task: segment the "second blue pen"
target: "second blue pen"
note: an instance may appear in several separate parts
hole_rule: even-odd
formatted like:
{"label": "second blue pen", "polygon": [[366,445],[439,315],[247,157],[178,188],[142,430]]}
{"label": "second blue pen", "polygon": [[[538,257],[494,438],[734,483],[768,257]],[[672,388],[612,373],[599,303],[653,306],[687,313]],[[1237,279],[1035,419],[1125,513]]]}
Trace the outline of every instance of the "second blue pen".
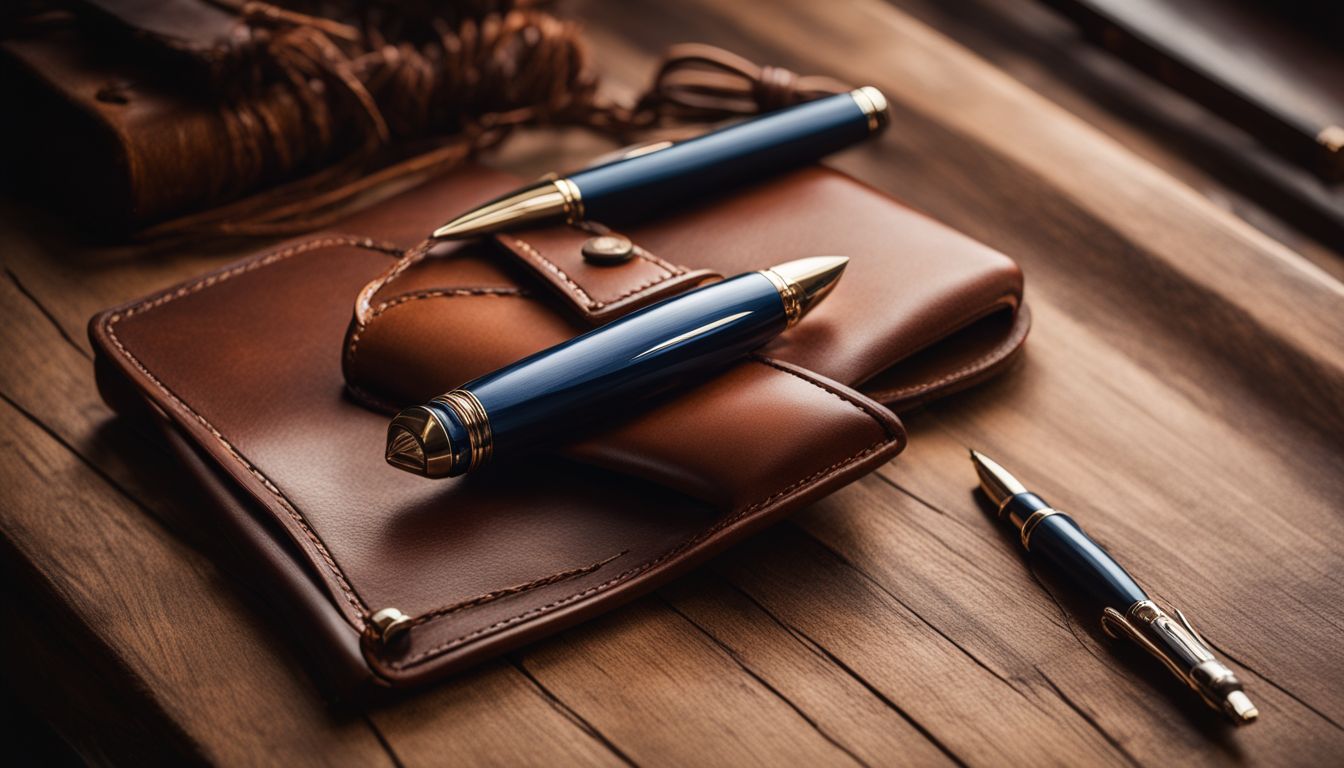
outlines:
{"label": "second blue pen", "polygon": [[865,139],[877,131],[886,123],[886,100],[877,88],[866,87],[800,104],[749,119],[664,148],[582,170],[568,177],[544,180],[496,199],[451,220],[433,233],[437,239],[460,239],[525,226],[594,220],[609,224],[623,224],[656,214],[667,206],[691,201],[790,168],[802,166]]}

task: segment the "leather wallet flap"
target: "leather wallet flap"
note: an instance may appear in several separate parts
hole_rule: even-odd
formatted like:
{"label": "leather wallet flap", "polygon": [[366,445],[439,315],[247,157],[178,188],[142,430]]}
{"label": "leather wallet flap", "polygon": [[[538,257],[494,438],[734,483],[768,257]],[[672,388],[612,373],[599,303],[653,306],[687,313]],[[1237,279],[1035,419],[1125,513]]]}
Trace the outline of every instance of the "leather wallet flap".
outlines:
{"label": "leather wallet flap", "polygon": [[[510,321],[493,309],[492,328],[526,329],[538,324],[564,324],[569,335],[720,275],[736,274],[804,256],[835,253],[852,260],[838,288],[800,325],[771,343],[763,353],[861,389],[885,404],[903,408],[977,381],[1009,364],[1026,337],[1030,316],[1021,310],[1022,276],[1016,264],[1005,256],[836,171],[818,165],[698,205],[669,213],[656,221],[622,231],[634,243],[634,256],[622,264],[589,264],[582,255],[584,241],[607,230],[600,225],[564,226],[499,235],[499,253],[449,242],[432,247],[423,260],[404,263],[366,286],[352,332],[362,340],[360,352],[394,364],[346,368],[350,385],[371,398],[404,405],[408,378],[445,390],[466,380],[449,361],[474,354],[477,335],[442,332],[428,338],[415,314],[442,312],[433,301],[401,306],[418,300],[416,293],[502,288],[528,294],[562,316],[543,320],[539,306]],[[474,196],[479,203],[517,185],[517,181],[491,172]],[[445,217],[442,213],[416,230],[404,216],[393,241],[405,248]],[[383,232],[386,222],[375,213],[372,220],[351,222],[355,232]],[[488,328],[475,328],[485,343],[506,342]]]}
{"label": "leather wallet flap", "polygon": [[[689,393],[650,410],[651,427],[617,438],[584,463],[540,455],[462,479],[431,481],[388,467],[381,453],[388,419],[347,397],[339,350],[348,339],[350,298],[397,257],[369,238],[324,234],[278,247],[245,262],[102,314],[90,322],[102,388],[109,403],[130,414],[136,401],[202,452],[230,488],[240,489],[256,507],[231,502],[201,513],[258,517],[232,526],[250,532],[238,568],[283,582],[267,595],[300,601],[304,610],[285,610],[285,617],[329,615],[311,641],[349,676],[333,683],[347,696],[356,685],[400,686],[423,682],[584,619],[651,588],[787,512],[871,470],[901,450],[905,437],[895,418],[873,402],[817,375],[767,360],[747,360],[708,386],[725,390]],[[542,301],[507,292],[474,291],[407,301],[408,305],[461,302],[486,309],[434,313],[437,318],[487,320],[491,308],[536,306],[544,314],[524,329],[531,343],[546,343],[541,329],[568,335],[578,322]],[[696,446],[659,421],[690,421],[672,410],[702,400],[723,433],[720,445]],[[689,451],[721,474],[698,471],[694,494],[672,490],[668,454]],[[508,278],[493,250],[483,257],[460,253],[454,260],[479,284]],[[384,642],[372,617],[392,607],[409,618],[410,630],[392,642]],[[763,392],[770,402],[745,418],[740,398]],[[643,471],[608,472],[607,461],[631,468],[633,456],[649,457]],[[519,335],[507,325],[493,329],[499,340]],[[475,180],[468,174],[454,179],[459,189]],[[482,356],[475,366],[498,364]]]}
{"label": "leather wallet flap", "polygon": [[598,324],[722,275],[707,269],[693,269],[665,260],[631,240],[627,261],[610,265],[592,262],[584,256],[585,245],[599,237],[624,237],[599,225],[588,224],[581,227],[558,227],[515,235],[505,234],[495,238],[500,244],[553,288],[564,304],[589,323]]}

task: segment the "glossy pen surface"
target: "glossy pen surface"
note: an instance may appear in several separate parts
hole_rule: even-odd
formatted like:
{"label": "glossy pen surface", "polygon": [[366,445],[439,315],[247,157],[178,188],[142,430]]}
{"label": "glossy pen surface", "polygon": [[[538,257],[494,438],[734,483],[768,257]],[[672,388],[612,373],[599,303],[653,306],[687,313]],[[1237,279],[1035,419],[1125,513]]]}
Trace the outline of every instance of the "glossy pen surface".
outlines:
{"label": "glossy pen surface", "polygon": [[545,439],[589,415],[588,411],[627,396],[650,397],[695,373],[720,366],[765,343],[784,329],[786,322],[779,295],[768,279],[758,273],[749,273],[692,291],[675,301],[664,302],[611,323],[463,385],[476,396],[490,417],[496,452],[509,454],[535,440]]}
{"label": "glossy pen surface", "polygon": [[1218,660],[1181,612],[1175,611],[1177,620],[1158,607],[1128,573],[1069,516],[1053,508],[992,459],[972,449],[970,453],[984,493],[997,507],[998,517],[1015,527],[1029,558],[1055,571],[1099,609],[1103,629],[1113,637],[1130,639],[1161,662],[1214,708],[1239,725],[1254,721],[1259,714],[1231,669]]}
{"label": "glossy pen surface", "polygon": [[570,174],[569,179],[579,190],[585,217],[605,222],[625,222],[641,219],[658,212],[662,207],[770,175],[782,169],[801,166],[869,137],[869,117],[848,92],[783,109],[678,143],[663,149]]}
{"label": "glossy pen surface", "polygon": [[647,398],[723,366],[767,342],[793,324],[828,293],[848,262],[844,257],[814,257],[740,275],[658,303],[469,382],[422,405],[406,409],[390,424],[386,457],[391,465],[426,476],[456,476],[472,471],[492,457],[515,455],[581,430],[593,418],[628,401]]}
{"label": "glossy pen surface", "polygon": [[524,226],[593,220],[620,226],[661,212],[669,206],[712,196],[726,189],[814,161],[873,135],[886,123],[886,98],[875,88],[865,87],[776,110],[654,151],[641,153],[576,172],[568,177],[543,180],[505,195],[454,218],[434,231],[434,238],[461,239]]}

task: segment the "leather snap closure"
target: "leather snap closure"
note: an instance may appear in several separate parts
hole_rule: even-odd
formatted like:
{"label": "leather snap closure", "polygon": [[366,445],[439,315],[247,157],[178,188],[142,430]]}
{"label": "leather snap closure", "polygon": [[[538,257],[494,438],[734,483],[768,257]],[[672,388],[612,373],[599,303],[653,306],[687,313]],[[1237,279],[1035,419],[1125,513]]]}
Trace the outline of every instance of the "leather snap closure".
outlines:
{"label": "leather snap closure", "polygon": [[593,237],[584,242],[580,249],[584,259],[590,263],[600,265],[615,265],[624,263],[633,257],[633,244],[629,238],[618,234],[608,234]]}

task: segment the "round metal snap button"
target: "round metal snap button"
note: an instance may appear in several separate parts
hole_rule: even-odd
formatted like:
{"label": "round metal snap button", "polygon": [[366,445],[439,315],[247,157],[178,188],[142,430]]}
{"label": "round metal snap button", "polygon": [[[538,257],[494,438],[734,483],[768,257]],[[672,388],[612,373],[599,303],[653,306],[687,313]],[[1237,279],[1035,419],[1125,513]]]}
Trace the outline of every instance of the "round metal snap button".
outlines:
{"label": "round metal snap button", "polygon": [[590,238],[581,246],[581,251],[586,261],[599,265],[614,265],[624,263],[633,257],[633,244],[630,239],[618,234],[608,234]]}

